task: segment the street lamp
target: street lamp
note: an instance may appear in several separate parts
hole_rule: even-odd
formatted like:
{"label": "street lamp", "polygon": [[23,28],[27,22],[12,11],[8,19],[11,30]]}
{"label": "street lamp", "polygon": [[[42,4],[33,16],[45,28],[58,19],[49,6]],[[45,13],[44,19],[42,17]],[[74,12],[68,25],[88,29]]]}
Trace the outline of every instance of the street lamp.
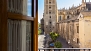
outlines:
{"label": "street lamp", "polygon": [[70,48],[70,40],[68,40],[68,44]]}

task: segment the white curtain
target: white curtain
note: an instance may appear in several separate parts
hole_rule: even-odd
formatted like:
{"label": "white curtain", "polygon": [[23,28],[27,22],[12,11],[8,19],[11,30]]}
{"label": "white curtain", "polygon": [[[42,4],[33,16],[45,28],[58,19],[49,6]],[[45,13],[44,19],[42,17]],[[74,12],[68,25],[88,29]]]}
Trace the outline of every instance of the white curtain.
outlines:
{"label": "white curtain", "polygon": [[8,23],[8,51],[21,51],[21,37],[20,39],[21,35],[21,22],[18,20],[10,20],[9,18]]}
{"label": "white curtain", "polygon": [[9,12],[20,13],[22,14],[23,10],[23,0],[7,0],[7,9]]}

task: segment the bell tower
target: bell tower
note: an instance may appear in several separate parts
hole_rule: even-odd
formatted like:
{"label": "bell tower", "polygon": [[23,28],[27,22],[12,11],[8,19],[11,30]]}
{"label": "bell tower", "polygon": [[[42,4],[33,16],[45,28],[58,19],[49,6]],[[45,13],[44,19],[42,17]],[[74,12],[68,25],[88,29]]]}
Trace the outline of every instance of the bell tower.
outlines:
{"label": "bell tower", "polygon": [[[84,3],[84,0],[82,0],[82,3]],[[85,0],[85,1],[86,1],[87,0]]]}
{"label": "bell tower", "polygon": [[56,28],[57,18],[57,5],[56,0],[44,0],[44,31],[47,35],[48,34],[53,31],[54,32],[56,32]]}

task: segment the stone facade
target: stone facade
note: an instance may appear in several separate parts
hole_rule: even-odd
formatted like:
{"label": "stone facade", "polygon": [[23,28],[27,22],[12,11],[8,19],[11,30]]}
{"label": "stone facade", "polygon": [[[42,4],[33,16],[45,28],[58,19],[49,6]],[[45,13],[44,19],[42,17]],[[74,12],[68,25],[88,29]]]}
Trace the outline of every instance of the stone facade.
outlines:
{"label": "stone facade", "polygon": [[57,11],[57,7],[56,0],[44,0],[44,17],[43,15],[44,19],[44,32],[47,34],[51,32],[52,31],[56,32],[63,38],[68,42],[71,47],[80,48],[87,48],[87,47],[91,48],[91,39],[90,41],[91,37],[90,38],[91,35],[91,30],[90,32],[91,26],[91,2],[87,2],[83,0],[82,0],[82,4],[76,7],[73,5],[71,8],[67,9],[64,8]]}
{"label": "stone facade", "polygon": [[57,18],[57,5],[56,0],[44,0],[44,30],[46,34],[49,34],[51,31],[56,32],[56,28]]}
{"label": "stone facade", "polygon": [[43,34],[44,32],[44,19],[42,17],[41,22],[41,30]]}
{"label": "stone facade", "polygon": [[90,20],[91,22],[90,18],[91,20],[91,10],[90,12],[91,8],[91,2],[87,2],[85,1],[84,3],[84,0],[82,0],[82,4],[77,7],[73,6],[71,8],[67,9],[64,8],[60,10],[58,10],[58,17],[57,30],[58,30],[57,33],[61,35],[60,36],[64,38],[68,43],[69,41],[69,45],[72,47],[79,48],[89,48],[87,47],[91,48],[91,44],[90,46],[91,43],[90,42],[91,36],[90,38],[91,30],[90,32],[91,26],[90,27],[91,23]]}

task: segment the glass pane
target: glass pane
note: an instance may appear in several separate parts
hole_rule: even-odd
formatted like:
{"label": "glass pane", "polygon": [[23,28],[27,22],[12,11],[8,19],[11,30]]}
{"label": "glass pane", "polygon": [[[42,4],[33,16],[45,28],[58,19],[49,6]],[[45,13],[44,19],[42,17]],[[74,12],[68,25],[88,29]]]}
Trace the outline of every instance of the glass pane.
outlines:
{"label": "glass pane", "polygon": [[19,20],[14,20],[8,19],[8,51],[17,51],[15,50],[20,51],[21,51],[21,43],[22,45],[21,40],[21,24]]}
{"label": "glass pane", "polygon": [[30,0],[27,1],[27,7],[28,5],[27,9],[27,13],[29,14],[26,15],[31,16],[32,12],[31,13],[32,7],[32,1]]}
{"label": "glass pane", "polygon": [[26,51],[31,51],[31,22],[27,22],[26,29]]}

